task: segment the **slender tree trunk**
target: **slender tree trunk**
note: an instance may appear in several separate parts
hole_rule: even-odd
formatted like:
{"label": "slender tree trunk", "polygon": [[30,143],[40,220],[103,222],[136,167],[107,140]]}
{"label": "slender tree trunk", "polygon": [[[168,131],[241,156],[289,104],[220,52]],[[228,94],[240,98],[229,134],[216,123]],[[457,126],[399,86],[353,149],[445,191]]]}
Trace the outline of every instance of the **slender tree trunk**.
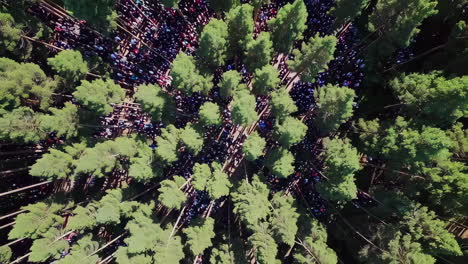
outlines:
{"label": "slender tree trunk", "polygon": [[0,193],[0,197],[6,196],[11,194],[19,192],[30,189],[44,185],[52,183],[52,181],[46,181],[44,182],[43,182],[31,185],[24,187],[19,188],[11,191],[3,192],[5,193]]}

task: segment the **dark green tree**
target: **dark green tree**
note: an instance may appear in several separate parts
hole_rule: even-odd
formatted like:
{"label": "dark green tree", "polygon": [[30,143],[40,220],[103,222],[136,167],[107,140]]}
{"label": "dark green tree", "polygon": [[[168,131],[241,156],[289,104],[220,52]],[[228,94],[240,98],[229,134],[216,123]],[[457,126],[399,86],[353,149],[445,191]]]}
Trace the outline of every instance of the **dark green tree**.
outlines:
{"label": "dark green tree", "polygon": [[0,139],[5,140],[9,140],[17,142],[26,143],[34,143],[46,138],[47,134],[41,127],[41,120],[43,115],[35,113],[29,108],[25,107],[22,107],[15,109],[11,112],[8,112],[0,117]]}
{"label": "dark green tree", "polygon": [[265,66],[269,64],[272,59],[273,49],[273,44],[270,38],[270,33],[266,32],[261,32],[255,40],[250,40],[247,44],[245,54],[245,63],[247,68],[250,72],[254,72],[255,70],[260,69]]}
{"label": "dark green tree", "polygon": [[271,65],[266,65],[260,69],[258,69],[255,71],[253,83],[253,90],[255,94],[263,95],[267,95],[269,94],[271,90],[273,90],[277,87],[280,82],[279,74],[276,68]]}
{"label": "dark green tree", "polygon": [[329,14],[335,17],[335,20],[333,26],[336,30],[337,29],[344,24],[352,22],[355,18],[359,16],[364,8],[369,4],[369,0],[338,0],[335,2],[335,6],[330,9]]}
{"label": "dark green tree", "polygon": [[299,143],[299,142],[303,140],[307,132],[308,128],[302,121],[294,117],[288,116],[281,120],[277,120],[275,126],[275,131],[274,131],[276,139],[278,140],[283,147],[287,148]]}
{"label": "dark green tree", "polygon": [[217,126],[221,125],[222,121],[220,112],[220,108],[217,104],[210,102],[205,102],[200,108],[199,112],[200,122],[205,125],[210,126]]}
{"label": "dark green tree", "polygon": [[270,213],[269,221],[273,234],[273,236],[278,244],[284,243],[290,246],[294,245],[296,237],[298,230],[297,222],[300,214],[296,212],[296,208],[293,203],[294,203],[294,198],[290,196],[286,196],[281,192],[277,192],[273,197],[271,202],[273,209]]}
{"label": "dark green tree", "polygon": [[125,96],[125,92],[119,85],[114,83],[114,81],[110,80],[105,80],[98,79],[91,82],[84,80],[81,84],[76,90],[73,94],[77,101],[87,109],[98,115],[106,115],[113,111],[111,104],[118,104],[122,103]]}
{"label": "dark green tree", "polygon": [[295,159],[291,152],[286,149],[282,148],[276,148],[269,151],[267,157],[266,155],[265,164],[272,172],[276,176],[280,178],[286,178],[294,172],[294,163]]}
{"label": "dark green tree", "polygon": [[64,107],[60,109],[54,108],[50,108],[49,111],[53,114],[49,115],[43,115],[42,117],[40,126],[43,131],[51,132],[55,132],[59,137],[63,136],[67,138],[72,138],[78,135],[79,122],[78,109],[73,103],[67,102]]}
{"label": "dark green tree", "polygon": [[191,253],[195,256],[201,255],[205,250],[213,245],[211,240],[215,237],[214,228],[214,218],[208,217],[204,219],[200,219],[196,225],[192,225],[184,230],[185,235],[187,236],[187,240],[186,244],[187,244]]}
{"label": "dark green tree", "polygon": [[302,39],[302,35],[306,28],[307,15],[307,10],[303,0],[296,0],[292,3],[289,3],[282,7],[278,12],[276,17],[268,21],[268,25],[271,30],[272,34],[273,47],[277,53],[289,53],[293,47],[294,41]]}
{"label": "dark green tree", "polygon": [[224,99],[228,99],[229,98],[237,91],[242,89],[246,89],[245,84],[244,87],[240,87],[241,85],[242,77],[240,73],[234,70],[231,70],[223,73],[221,82],[219,84],[220,90],[220,94]]}
{"label": "dark green tree", "polygon": [[266,140],[259,135],[256,131],[250,135],[244,142],[242,150],[245,155],[246,159],[250,161],[254,161],[255,160],[264,154],[264,150],[266,146]]}
{"label": "dark green tree", "polygon": [[228,46],[228,29],[227,25],[224,21],[216,19],[211,19],[209,23],[204,27],[200,37],[200,43],[197,52],[204,64],[212,68],[220,67],[220,66],[224,65],[227,58]]}
{"label": "dark green tree", "polygon": [[171,97],[166,94],[159,85],[155,84],[153,85],[140,85],[137,90],[135,94],[136,101],[141,104],[143,110],[151,114],[153,121],[171,122],[174,118],[176,107]]}
{"label": "dark green tree", "polygon": [[208,1],[210,7],[217,13],[227,12],[228,11],[240,5],[240,0],[207,0],[207,3]]}
{"label": "dark green tree", "polygon": [[318,89],[314,95],[317,107],[315,119],[317,126],[323,136],[338,129],[342,123],[346,122],[353,114],[353,104],[355,93],[351,88],[335,86],[329,84]]}
{"label": "dark green tree", "polygon": [[172,65],[171,76],[173,80],[172,84],[174,88],[184,91],[187,95],[191,96],[194,92],[199,92],[206,95],[211,90],[213,86],[212,81],[213,76],[203,76],[197,68],[195,62],[194,58],[185,54],[184,52],[180,52],[177,56]]}
{"label": "dark green tree", "polygon": [[65,50],[58,53],[55,57],[47,59],[48,65],[62,77],[68,81],[72,83],[76,82],[80,80],[87,74],[89,70],[87,62],[83,60],[83,58],[80,52],[76,50]]}
{"label": "dark green tree", "polygon": [[289,115],[297,111],[297,107],[294,102],[289,93],[284,87],[281,87],[281,88],[275,91],[271,94],[271,103],[273,115],[279,120],[283,120],[288,117],[289,117]]}
{"label": "dark green tree", "polygon": [[236,56],[239,54],[243,54],[247,47],[247,45],[252,38],[254,28],[253,13],[253,7],[248,4],[243,4],[233,8],[226,15],[226,19],[228,27],[229,37],[229,51],[232,57]]}
{"label": "dark green tree", "polygon": [[199,153],[202,149],[203,148],[204,140],[201,134],[195,130],[193,126],[189,123],[184,129],[180,130],[179,136],[180,138],[180,142],[186,147],[188,151],[195,155]]}
{"label": "dark green tree", "polygon": [[359,156],[357,150],[346,140],[324,138],[323,143],[325,149],[324,156],[325,160],[324,165],[324,174],[327,178],[316,186],[318,191],[324,198],[340,203],[345,203],[355,198],[357,193],[357,188],[354,181],[354,173],[360,169]]}
{"label": "dark green tree", "polygon": [[256,105],[256,101],[255,96],[251,95],[249,91],[245,89],[237,91],[234,95],[232,111],[232,118],[235,123],[244,126],[248,126],[255,122],[258,118],[258,114],[255,110]]}
{"label": "dark green tree", "polygon": [[170,125],[162,130],[161,136],[156,138],[157,147],[155,153],[156,155],[163,163],[168,164],[175,162],[178,158],[178,145],[180,138],[180,131],[176,129],[174,125]]}
{"label": "dark green tree", "polygon": [[0,263],[9,263],[12,256],[12,251],[10,247],[8,246],[1,246],[0,249]]}
{"label": "dark green tree", "polygon": [[116,1],[114,0],[83,0],[79,1],[71,0],[64,0],[64,4],[66,9],[70,10],[73,15],[79,18],[87,21],[93,26],[99,30],[105,33],[110,33],[117,28],[117,20],[118,16],[115,9]]}
{"label": "dark green tree", "polygon": [[297,49],[293,49],[294,60],[288,60],[288,64],[289,68],[297,73],[293,78],[293,80],[299,75],[303,81],[314,82],[316,76],[320,73],[328,69],[328,64],[334,57],[333,55],[336,48],[337,40],[335,36],[329,35],[331,36],[320,37],[318,33],[315,36],[310,38],[308,42],[303,42],[302,45],[301,50]]}

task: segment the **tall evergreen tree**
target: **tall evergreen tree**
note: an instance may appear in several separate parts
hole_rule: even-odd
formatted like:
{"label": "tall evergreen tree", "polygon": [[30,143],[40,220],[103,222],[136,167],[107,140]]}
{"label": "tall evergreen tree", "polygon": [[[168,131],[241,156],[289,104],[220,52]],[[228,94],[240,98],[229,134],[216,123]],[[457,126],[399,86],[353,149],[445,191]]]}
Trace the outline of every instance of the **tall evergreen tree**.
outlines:
{"label": "tall evergreen tree", "polygon": [[200,108],[199,112],[200,122],[205,125],[210,126],[212,125],[217,126],[221,125],[222,121],[220,112],[220,108],[217,104],[209,102],[205,102]]}
{"label": "tall evergreen tree", "polygon": [[73,95],[80,104],[84,106],[89,110],[98,115],[106,115],[113,111],[111,104],[117,104],[122,103],[125,96],[125,91],[119,86],[121,85],[115,84],[113,80],[108,80],[104,81],[100,79],[98,79],[91,82],[87,81],[82,81],[81,85],[77,88]]}
{"label": "tall evergreen tree", "polygon": [[92,26],[105,33],[110,33],[117,28],[117,20],[116,22],[118,16],[115,10],[116,0],[83,0],[79,1],[71,0],[64,0],[65,8],[71,11],[73,15],[79,18],[90,22]]}
{"label": "tall evergreen tree", "polygon": [[263,155],[265,147],[266,147],[266,140],[259,135],[256,131],[250,135],[245,141],[243,145],[243,149],[242,150],[245,155],[247,160],[252,161],[256,160],[258,158]]}
{"label": "tall evergreen tree", "polygon": [[258,116],[255,110],[256,104],[255,96],[251,95],[248,90],[244,89],[237,91],[234,95],[232,111],[232,116],[234,123],[244,126],[249,126],[257,120]]}
{"label": "tall evergreen tree", "polygon": [[271,90],[273,90],[277,87],[280,82],[279,74],[277,69],[271,65],[266,65],[259,69],[255,71],[253,83],[253,90],[255,94],[263,95],[267,95],[269,94]]}
{"label": "tall evergreen tree", "polygon": [[216,19],[211,19],[209,23],[204,27],[200,37],[200,42],[198,50],[197,48],[197,53],[200,57],[205,65],[207,65],[212,68],[220,67],[220,66],[224,65],[227,58],[228,46],[228,26],[224,21]]}
{"label": "tall evergreen tree", "polygon": [[245,84],[243,88],[241,85],[242,77],[240,73],[234,70],[229,70],[231,71],[224,72],[222,75],[222,79],[220,83],[219,82],[220,91],[220,95],[225,99],[227,99],[231,97],[235,92],[239,90],[246,89]]}
{"label": "tall evergreen tree", "polygon": [[282,148],[275,148],[277,149],[270,150],[265,160],[265,164],[272,172],[276,176],[280,178],[286,178],[294,172],[294,167],[293,162],[294,164],[295,159],[291,152],[286,149]]}
{"label": "tall evergreen tree", "polygon": [[343,24],[352,22],[355,18],[359,16],[364,8],[369,4],[369,0],[339,0],[335,2],[335,6],[330,9],[329,14],[335,17],[335,20],[333,25],[335,29],[336,29],[343,25]]}
{"label": "tall evergreen tree", "polygon": [[271,30],[272,34],[273,47],[277,53],[289,53],[293,47],[294,41],[302,39],[302,35],[306,28],[307,16],[307,10],[303,0],[295,0],[293,3],[289,3],[282,7],[278,12],[277,17],[268,21],[268,25]]}
{"label": "tall evergreen tree", "polygon": [[299,142],[303,140],[307,132],[308,127],[304,123],[298,119],[294,117],[289,116],[281,120],[277,120],[275,126],[275,136],[283,147],[289,147],[299,143]]}
{"label": "tall evergreen tree", "polygon": [[191,253],[195,256],[201,255],[205,250],[213,245],[211,240],[215,237],[214,228],[214,218],[208,217],[204,219],[200,219],[199,223],[191,226],[184,230],[187,237],[187,244]]}
{"label": "tall evergreen tree", "polygon": [[212,81],[212,76],[205,76],[200,73],[196,66],[194,58],[185,54],[184,52],[180,52],[175,59],[172,65],[171,76],[173,80],[172,84],[174,88],[184,91],[187,95],[191,96],[194,92],[199,92],[203,94],[207,95],[213,86]]}
{"label": "tall evergreen tree", "polygon": [[171,97],[164,93],[159,85],[155,84],[156,85],[142,85],[138,86],[138,89],[134,96],[137,102],[141,104],[143,110],[151,114],[153,121],[171,122],[174,118],[176,107]]}
{"label": "tall evergreen tree", "polygon": [[235,56],[238,54],[242,54],[246,49],[248,44],[252,37],[254,28],[253,13],[253,7],[248,4],[243,4],[233,8],[226,14],[226,18],[228,27],[229,37],[229,42],[230,44],[229,49],[231,56]]}
{"label": "tall evergreen tree", "polygon": [[59,53],[54,57],[47,60],[52,69],[57,72],[60,76],[64,78],[68,81],[72,83],[76,82],[82,79],[86,74],[89,70],[87,62],[83,60],[83,58],[80,52],[76,50],[64,50]]}
{"label": "tall evergreen tree", "polygon": [[250,72],[254,72],[255,70],[260,69],[265,66],[269,64],[272,59],[273,47],[272,49],[273,44],[270,38],[270,32],[261,32],[255,40],[250,40],[247,44],[245,54],[245,63],[247,68]]}

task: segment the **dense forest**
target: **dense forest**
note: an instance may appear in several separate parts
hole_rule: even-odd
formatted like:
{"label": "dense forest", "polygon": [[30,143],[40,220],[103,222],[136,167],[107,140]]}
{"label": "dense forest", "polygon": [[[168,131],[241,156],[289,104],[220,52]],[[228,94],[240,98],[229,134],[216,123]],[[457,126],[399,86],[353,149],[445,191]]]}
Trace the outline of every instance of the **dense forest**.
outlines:
{"label": "dense forest", "polygon": [[468,0],[0,0],[0,210],[0,263],[116,264],[145,264],[208,263],[215,264],[260,263],[334,264],[339,263],[397,264],[468,263],[468,57]]}

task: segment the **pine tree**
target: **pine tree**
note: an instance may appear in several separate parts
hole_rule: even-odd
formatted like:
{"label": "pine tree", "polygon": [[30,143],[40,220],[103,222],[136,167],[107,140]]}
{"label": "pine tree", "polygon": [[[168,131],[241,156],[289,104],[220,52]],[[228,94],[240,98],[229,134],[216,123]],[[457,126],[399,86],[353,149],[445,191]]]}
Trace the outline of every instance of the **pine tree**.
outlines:
{"label": "pine tree", "polygon": [[205,250],[213,245],[211,240],[215,237],[214,228],[214,218],[208,217],[204,219],[200,219],[199,223],[192,225],[184,230],[185,235],[187,236],[187,240],[186,244],[187,244],[191,253],[195,256],[201,255]]}
{"label": "pine tree", "polygon": [[307,10],[303,0],[297,0],[292,3],[287,4],[280,9],[276,17],[268,21],[268,25],[271,30],[272,34],[273,47],[277,53],[289,53],[292,48],[295,41],[301,39],[302,39],[302,35],[306,28],[307,14]]}
{"label": "pine tree", "polygon": [[255,70],[260,69],[265,66],[269,64],[272,59],[273,49],[273,44],[270,38],[270,32],[261,32],[255,40],[250,40],[247,44],[245,54],[245,61],[246,67],[250,72],[254,72]]}
{"label": "pine tree", "polygon": [[228,27],[229,37],[229,44],[230,42],[229,51],[233,57],[243,53],[246,49],[248,44],[252,37],[254,28],[253,13],[253,7],[248,4],[241,4],[243,5],[231,8],[226,15],[226,19]]}
{"label": "pine tree", "polygon": [[245,155],[247,160],[251,161],[255,161],[258,158],[264,154],[264,150],[266,146],[266,142],[256,131],[250,135],[244,142],[242,150]]}
{"label": "pine tree", "polygon": [[343,24],[352,22],[355,18],[359,16],[364,8],[369,4],[369,0],[339,0],[335,2],[335,6],[330,9],[329,14],[335,17],[334,28],[336,29],[343,25]]}
{"label": "pine tree", "polygon": [[170,125],[165,128],[161,130],[161,135],[156,139],[157,147],[155,153],[156,157],[158,157],[163,163],[168,164],[172,163],[178,160],[178,155],[177,148],[179,141],[179,131],[172,125]]}
{"label": "pine tree", "polygon": [[22,143],[34,143],[46,138],[46,133],[42,129],[41,124],[42,114],[37,114],[33,112],[30,108],[25,107],[22,107],[15,109],[11,112],[8,112],[0,117],[0,139],[5,140],[9,140]]}
{"label": "pine tree", "polygon": [[199,112],[200,122],[205,125],[208,126],[217,126],[221,125],[222,121],[221,119],[220,108],[217,104],[210,102],[205,102],[200,108]]}
{"label": "pine tree", "polygon": [[43,115],[40,124],[42,130],[50,132],[56,132],[57,136],[61,137],[72,138],[78,136],[79,119],[77,106],[69,102],[66,102],[64,107],[60,109],[54,108],[50,108],[49,111],[53,114],[49,115]]}
{"label": "pine tree", "polygon": [[168,225],[158,237],[159,238],[154,245],[153,249],[156,253],[153,259],[155,264],[178,263],[184,258],[183,246],[180,237],[176,235],[171,235],[172,226]]}
{"label": "pine tree", "polygon": [[224,21],[216,19],[211,19],[209,23],[204,27],[202,32],[200,36],[200,43],[197,52],[204,64],[214,68],[224,65],[227,58],[228,46],[228,29],[227,25]]}
{"label": "pine tree", "polygon": [[245,127],[250,125],[255,122],[258,118],[257,112],[255,111],[256,103],[255,96],[251,95],[248,90],[244,89],[237,91],[234,95],[232,113],[232,118],[235,123],[241,125]]}
{"label": "pine tree", "polygon": [[335,36],[330,36],[320,37],[318,33],[315,36],[310,38],[308,43],[302,43],[301,50],[297,49],[293,49],[294,60],[288,60],[288,65],[290,69],[296,72],[296,76],[300,76],[303,81],[314,82],[317,75],[322,72],[328,69],[328,64],[334,57],[333,55],[336,48],[337,40]]}
{"label": "pine tree", "polygon": [[299,142],[303,140],[307,132],[308,127],[301,121],[294,117],[288,116],[281,120],[277,120],[275,126],[275,136],[282,146],[287,148],[299,143]]}
{"label": "pine tree", "polygon": [[51,102],[51,95],[57,86],[56,82],[48,78],[38,65],[31,63],[18,63],[10,59],[4,58],[0,58],[0,109],[11,110],[18,107],[23,104],[26,99],[31,99],[30,104],[36,105],[42,110],[47,110]]}
{"label": "pine tree", "polygon": [[37,239],[56,227],[60,227],[64,221],[62,217],[58,214],[65,206],[61,204],[50,202],[38,202],[21,208],[28,211],[28,212],[18,215],[15,220],[15,224],[12,230],[9,232],[8,237],[10,239],[27,238]]}
{"label": "pine tree", "polygon": [[0,55],[4,55],[8,53],[14,53],[16,50],[18,45],[21,38],[22,31],[11,14],[0,12]]}
{"label": "pine tree", "polygon": [[180,209],[187,199],[186,195],[184,193],[180,188],[185,184],[186,180],[179,176],[174,176],[173,180],[165,180],[161,182],[161,186],[159,189],[160,194],[159,197],[159,201],[165,206],[172,209]]}
{"label": "pine tree", "polygon": [[61,239],[57,239],[62,235],[60,231],[55,228],[51,228],[47,233],[43,234],[43,237],[35,240],[34,241],[31,247],[31,252],[28,258],[28,262],[46,262],[50,258],[59,259],[63,251],[67,252],[70,247],[68,241]]}
{"label": "pine tree", "polygon": [[245,87],[240,87],[241,85],[242,77],[240,73],[234,70],[229,70],[231,71],[224,72],[222,76],[222,79],[219,85],[220,89],[220,95],[225,99],[227,99],[231,97],[235,92],[239,90],[246,89],[245,85],[242,85]]}
{"label": "pine tree", "polygon": [[105,33],[109,34],[117,28],[117,14],[114,8],[116,4],[116,0],[83,0],[79,1],[71,0],[64,0],[64,4],[66,9],[70,10],[73,15],[79,18],[87,21],[93,26]]}
{"label": "pine tree", "polygon": [[89,70],[87,62],[83,60],[83,58],[80,52],[76,50],[65,50],[58,53],[55,57],[47,59],[48,65],[62,77],[71,83],[77,82],[83,78],[87,74]]}
{"label": "pine tree", "polygon": [[256,262],[260,263],[271,264],[275,264],[279,263],[276,258],[278,247],[274,239],[265,226],[266,225],[262,225],[256,228],[254,232],[248,239],[249,244],[253,249],[253,254],[255,258]]}
{"label": "pine tree", "polygon": [[299,216],[293,203],[294,201],[293,197],[289,196],[284,196],[283,192],[277,192],[273,197],[271,202],[273,209],[270,213],[269,221],[273,234],[273,236],[278,244],[283,243],[293,246],[295,242],[296,232],[297,234],[298,228],[297,223]]}
{"label": "pine tree", "polygon": [[98,115],[106,115],[113,111],[111,104],[117,104],[122,103],[125,96],[125,92],[119,85],[114,83],[114,81],[110,80],[105,80],[98,79],[91,82],[84,80],[81,84],[76,90],[73,94],[77,101],[87,109]]}
{"label": "pine tree", "polygon": [[263,183],[260,180],[258,176],[255,175],[250,183],[246,180],[243,180],[233,193],[231,194],[234,205],[234,213],[238,214],[241,220],[251,229],[258,225],[262,220],[266,219],[267,216],[270,210],[269,208],[270,204],[268,199],[269,191],[268,187]]}
{"label": "pine tree", "polygon": [[82,154],[86,147],[84,144],[74,144],[71,146],[66,146],[63,151],[55,149],[50,149],[49,153],[45,154],[32,165],[30,171],[30,175],[45,178],[49,180],[74,178],[74,168],[75,160]]}
{"label": "pine tree", "polygon": [[340,125],[348,120],[353,115],[353,102],[355,95],[354,90],[344,87],[334,86],[329,84],[329,85],[319,88],[314,95],[316,102],[317,108],[315,119],[317,125],[322,135],[325,135],[338,129]]}
{"label": "pine tree", "polygon": [[327,178],[325,181],[325,179],[317,185],[317,190],[324,198],[341,203],[342,201],[344,203],[353,199],[356,198],[357,188],[354,182],[354,173],[360,169],[359,158],[357,150],[350,144],[348,140],[332,139],[324,138],[323,143],[325,150],[324,154],[325,158],[324,167],[324,173]]}
{"label": "pine tree", "polygon": [[9,263],[10,260],[12,256],[12,251],[10,247],[8,246],[1,246],[0,249],[0,263]]}
{"label": "pine tree", "polygon": [[468,117],[468,95],[467,91],[468,83],[468,77],[466,76],[449,79],[448,80],[435,71],[429,74],[420,74],[416,73],[402,76],[393,80],[390,85],[400,102],[405,105],[409,115],[415,115],[422,114],[425,124],[431,124],[444,126],[454,124],[460,117]]}
{"label": "pine tree", "polygon": [[284,87],[283,87],[271,93],[271,100],[272,112],[275,117],[279,120],[284,120],[289,117],[289,115],[297,111],[297,107],[294,102],[289,93]]}
{"label": "pine tree", "polygon": [[334,250],[327,246],[327,232],[324,226],[315,219],[310,221],[310,228],[306,230],[305,237],[301,239],[300,246],[297,247],[293,256],[296,263],[301,264],[317,263],[330,264],[334,264],[338,263],[337,255]]}
{"label": "pine tree", "polygon": [[152,118],[152,121],[156,122],[161,121],[170,123],[174,118],[176,107],[171,97],[164,93],[159,85],[155,84],[151,85],[142,85],[138,86],[137,91],[134,96],[137,102],[141,104],[142,108],[145,112],[150,113]]}
{"label": "pine tree", "polygon": [[57,261],[58,264],[80,264],[85,260],[90,263],[96,263],[101,260],[98,255],[94,255],[90,256],[91,254],[99,249],[99,243],[92,240],[92,235],[88,234],[78,240],[71,248],[71,252],[63,258]]}
{"label": "pine tree", "polygon": [[295,161],[294,157],[291,152],[286,149],[282,148],[275,148],[277,149],[270,150],[265,160],[265,164],[272,172],[276,176],[282,178],[286,178],[294,172],[294,165],[293,165]]}
{"label": "pine tree", "polygon": [[138,147],[138,152],[136,156],[130,160],[131,165],[127,174],[133,179],[140,182],[146,182],[153,178],[162,176],[163,172],[160,164],[155,162],[155,156],[152,150],[143,142],[139,142]]}
{"label": "pine tree", "polygon": [[192,177],[193,178],[192,183],[195,189],[201,191],[206,190],[212,199],[217,199],[221,197],[229,194],[229,191],[232,185],[230,182],[227,174],[223,172],[221,164],[215,162],[211,164],[211,168],[206,164],[201,164],[197,163],[194,165]]}
{"label": "pine tree", "polygon": [[204,140],[201,134],[195,130],[193,126],[189,123],[185,128],[181,130],[179,135],[180,137],[180,141],[188,150],[190,152],[195,155],[199,153],[202,149],[203,147]]}
{"label": "pine tree", "polygon": [[184,91],[187,95],[191,96],[193,93],[198,92],[207,95],[213,86],[212,81],[213,76],[203,76],[200,72],[196,67],[194,58],[185,54],[184,52],[180,52],[175,59],[172,65],[171,76],[173,80],[172,84],[174,88]]}
{"label": "pine tree", "polygon": [[279,77],[279,74],[276,68],[271,65],[266,65],[260,69],[258,69],[255,71],[253,83],[253,90],[255,94],[262,95],[266,95],[270,94],[270,91],[275,89],[281,81]]}

